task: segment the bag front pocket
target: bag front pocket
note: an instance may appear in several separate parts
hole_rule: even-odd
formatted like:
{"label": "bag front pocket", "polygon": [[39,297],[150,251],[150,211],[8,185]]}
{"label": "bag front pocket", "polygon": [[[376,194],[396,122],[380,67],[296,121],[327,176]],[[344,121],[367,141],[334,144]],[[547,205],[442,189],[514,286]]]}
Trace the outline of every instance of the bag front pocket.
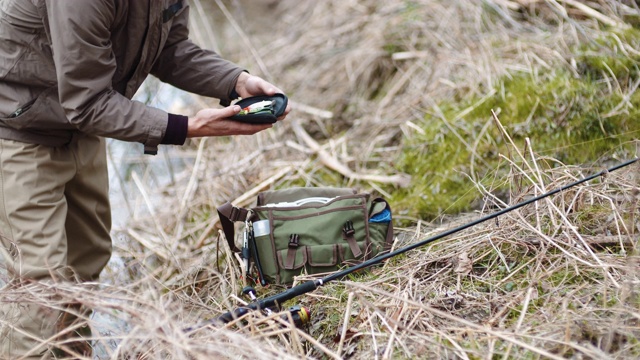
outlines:
{"label": "bag front pocket", "polygon": [[[365,251],[369,243],[369,232],[367,220],[367,197],[354,195],[343,198],[339,198],[326,204],[292,208],[262,208],[258,210],[259,217],[268,219],[271,225],[270,244],[272,248],[271,255],[276,261],[277,283],[291,283],[294,276],[304,273],[310,275],[337,270],[342,264],[341,258],[347,258],[356,263],[364,259]],[[261,254],[270,249],[260,249]]]}
{"label": "bag front pocket", "polygon": [[310,274],[326,273],[337,270],[339,261],[338,246],[337,244],[328,245],[306,246],[281,250],[277,252],[278,265],[280,269],[278,276],[279,283],[292,283],[295,276]]}

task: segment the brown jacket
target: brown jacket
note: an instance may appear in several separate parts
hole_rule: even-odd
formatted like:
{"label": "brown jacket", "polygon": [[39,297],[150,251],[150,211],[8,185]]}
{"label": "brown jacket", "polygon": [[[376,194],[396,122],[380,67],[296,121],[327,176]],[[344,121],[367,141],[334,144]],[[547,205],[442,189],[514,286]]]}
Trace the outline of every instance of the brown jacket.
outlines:
{"label": "brown jacket", "polygon": [[188,39],[188,5],[185,0],[0,0],[0,138],[59,147],[68,143],[76,131],[128,141],[144,143],[146,151],[153,152],[165,135],[168,119],[168,113],[131,99],[149,73],[183,90],[228,101],[242,69],[223,59],[213,52],[199,47]]}

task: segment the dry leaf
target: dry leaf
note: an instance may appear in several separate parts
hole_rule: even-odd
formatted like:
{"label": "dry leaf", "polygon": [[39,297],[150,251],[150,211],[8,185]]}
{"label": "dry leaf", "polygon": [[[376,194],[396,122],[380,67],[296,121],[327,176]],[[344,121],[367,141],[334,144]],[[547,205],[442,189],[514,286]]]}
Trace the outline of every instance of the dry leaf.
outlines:
{"label": "dry leaf", "polygon": [[458,255],[457,264],[457,265],[454,271],[459,274],[463,275],[467,275],[471,272],[473,264],[472,260],[469,256],[467,252],[463,252]]}

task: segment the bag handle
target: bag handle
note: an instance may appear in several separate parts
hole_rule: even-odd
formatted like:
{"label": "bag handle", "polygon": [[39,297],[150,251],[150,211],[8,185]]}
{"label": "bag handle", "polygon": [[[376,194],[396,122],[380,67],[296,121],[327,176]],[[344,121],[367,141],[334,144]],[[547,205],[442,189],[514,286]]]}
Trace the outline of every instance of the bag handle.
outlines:
{"label": "bag handle", "polygon": [[218,215],[222,226],[223,231],[227,240],[229,247],[233,252],[241,252],[241,250],[236,247],[235,242],[235,231],[234,222],[239,221],[245,222],[250,212],[248,209],[236,207],[229,202],[227,202],[217,208]]}

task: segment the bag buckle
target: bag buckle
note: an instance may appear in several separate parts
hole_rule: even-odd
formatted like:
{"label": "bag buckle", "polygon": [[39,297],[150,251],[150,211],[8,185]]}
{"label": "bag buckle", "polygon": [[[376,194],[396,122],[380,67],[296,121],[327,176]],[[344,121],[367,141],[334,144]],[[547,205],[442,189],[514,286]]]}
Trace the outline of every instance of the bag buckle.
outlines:
{"label": "bag buckle", "polygon": [[355,234],[355,230],[354,230],[352,221],[348,220],[344,225],[343,227],[343,231],[344,235],[348,238],[353,237]]}
{"label": "bag buckle", "polygon": [[291,234],[289,238],[288,248],[297,248],[299,245],[299,235],[297,234]]}

